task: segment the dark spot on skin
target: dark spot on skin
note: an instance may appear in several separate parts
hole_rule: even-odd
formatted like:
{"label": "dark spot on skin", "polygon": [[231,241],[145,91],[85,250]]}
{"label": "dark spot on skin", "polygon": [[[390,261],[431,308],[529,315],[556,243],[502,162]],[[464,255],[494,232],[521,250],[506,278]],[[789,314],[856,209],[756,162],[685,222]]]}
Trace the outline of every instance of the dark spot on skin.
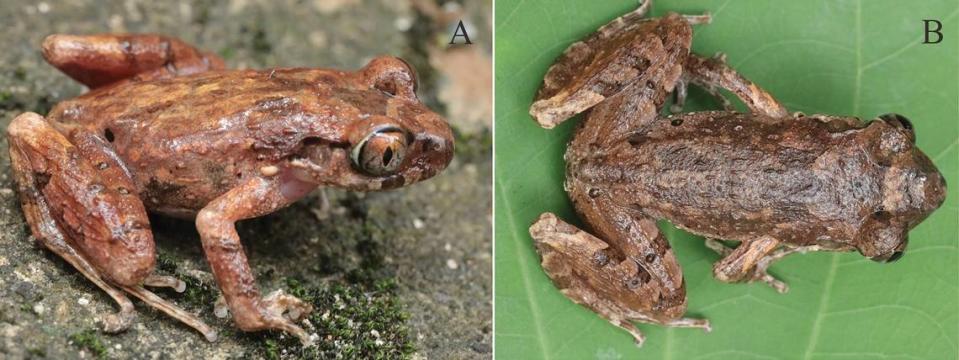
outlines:
{"label": "dark spot on skin", "polygon": [[51,175],[44,173],[35,172],[34,174],[35,182],[35,186],[36,188],[41,190],[46,187],[46,185],[49,183]]}
{"label": "dark spot on skin", "polygon": [[645,255],[645,261],[646,263],[650,263],[654,261],[656,258],[656,254],[652,253]]}
{"label": "dark spot on skin", "polygon": [[300,145],[301,143],[300,150],[304,148],[311,148],[318,145],[322,145],[324,142],[321,138],[317,137],[306,137],[301,140]]}
{"label": "dark spot on skin", "polygon": [[102,170],[106,169],[110,166],[104,162],[101,162],[97,164],[97,169]]}
{"label": "dark spot on skin", "polygon": [[874,218],[881,220],[887,219],[891,217],[890,213],[884,210],[879,210],[873,213]]}
{"label": "dark spot on skin", "polygon": [[678,126],[682,125],[684,120],[682,118],[679,118],[672,120],[671,123],[672,126]]}
{"label": "dark spot on skin", "polygon": [[601,250],[596,252],[593,257],[593,262],[597,267],[601,267],[606,266],[609,262],[609,257],[607,253],[606,255],[606,252]]}
{"label": "dark spot on skin", "polygon": [[155,178],[151,178],[144,190],[144,197],[149,197],[151,202],[155,203],[159,203],[159,199],[163,199],[166,201],[176,201],[173,199],[178,199],[181,197],[181,193],[185,186],[176,184],[161,182]]}
{"label": "dark spot on skin", "polygon": [[129,190],[123,187],[119,187],[117,190],[120,194],[124,194],[125,195],[129,194]]}
{"label": "dark spot on skin", "polygon": [[107,141],[111,142],[111,143],[115,140],[113,132],[109,129],[105,129],[104,131],[104,135]]}
{"label": "dark spot on skin", "polygon": [[102,191],[104,187],[103,185],[96,183],[94,183],[89,186],[89,191],[96,193]]}
{"label": "dark spot on skin", "polygon": [[638,268],[638,272],[636,276],[631,278],[626,281],[626,287],[631,290],[634,290],[647,283],[651,280],[651,276],[645,268],[637,262]]}
{"label": "dark spot on skin", "polygon": [[645,138],[644,134],[634,133],[627,138],[627,142],[632,146],[634,146],[634,147],[639,145],[643,142]]}
{"label": "dark spot on skin", "polygon": [[587,191],[589,197],[594,198],[598,197],[600,196],[602,192],[600,189],[596,188],[592,188]]}

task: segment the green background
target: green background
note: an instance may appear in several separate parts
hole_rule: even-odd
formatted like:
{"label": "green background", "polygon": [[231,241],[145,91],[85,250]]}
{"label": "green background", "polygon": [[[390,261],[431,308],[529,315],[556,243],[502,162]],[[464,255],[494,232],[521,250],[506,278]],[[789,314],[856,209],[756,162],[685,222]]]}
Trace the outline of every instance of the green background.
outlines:
{"label": "green background", "polygon": [[[887,112],[903,113],[915,124],[919,147],[934,160],[950,186],[945,205],[910,233],[910,245],[903,259],[894,264],[877,264],[855,253],[794,255],[774,265],[770,271],[792,287],[784,296],[763,284],[724,284],[711,278],[711,264],[720,257],[704,247],[701,239],[666,225],[666,233],[678,256],[688,283],[689,316],[710,318],[714,331],[708,334],[696,329],[672,329],[640,324],[648,339],[644,348],[636,348],[629,335],[563,297],[542,272],[527,229],[538,215],[547,210],[578,224],[562,186],[564,176],[562,155],[575,119],[551,131],[538,127],[526,112],[548,66],[569,44],[636,6],[634,1],[594,1],[498,0],[496,4],[495,275],[495,342],[497,359],[621,358],[735,359],[813,358],[820,359],[955,359],[959,353],[959,251],[957,237],[959,90],[959,33],[956,20],[959,2],[870,0],[852,1],[658,1],[654,6],[654,16],[670,10],[694,15],[708,11],[714,15],[713,24],[696,26],[693,51],[708,55],[720,50],[728,54],[729,64],[782,100],[792,111],[858,116],[868,119]],[[941,19],[945,41],[935,45],[922,44],[923,19]],[[715,105],[699,95],[687,109],[709,108]]]}

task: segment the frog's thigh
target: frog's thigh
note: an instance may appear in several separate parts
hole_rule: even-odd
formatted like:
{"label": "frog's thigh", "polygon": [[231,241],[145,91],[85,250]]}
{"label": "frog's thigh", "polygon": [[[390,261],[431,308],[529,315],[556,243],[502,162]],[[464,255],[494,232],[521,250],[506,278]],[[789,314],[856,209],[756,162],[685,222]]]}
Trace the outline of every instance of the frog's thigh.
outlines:
{"label": "frog's thigh", "polygon": [[764,114],[776,118],[782,118],[790,115],[784,106],[769,93],[741,75],[725,63],[724,57],[720,56],[709,58],[704,58],[696,54],[690,53],[684,65],[684,76],[689,82],[710,90],[717,86],[728,90],[742,100],[752,113]]}
{"label": "frog's thigh", "polygon": [[[614,274],[615,266],[606,266],[611,261],[604,250],[610,246],[603,241],[559,219],[553,213],[545,213],[528,229],[542,258],[542,265],[546,273],[565,296],[578,304],[590,309],[614,325],[623,329],[633,336],[637,345],[642,345],[646,337],[626,316],[630,311],[609,300],[610,296],[598,293],[583,275],[601,278],[608,277],[613,284],[623,283],[620,274]],[[600,283],[606,279],[598,279]]]}
{"label": "frog's thigh", "polygon": [[47,37],[42,44],[43,55],[48,62],[69,76],[91,88],[97,87],[125,79],[137,77],[142,80],[164,78],[224,68],[224,61],[212,53],[205,53],[177,39],[163,36],[146,34],[130,35],[101,34],[97,35],[69,35],[55,34]]}
{"label": "frog's thigh", "polygon": [[12,168],[18,185],[18,190],[24,214],[35,238],[42,244],[72,265],[86,277],[110,295],[119,305],[121,311],[103,318],[105,331],[114,332],[125,330],[131,324],[135,314],[133,305],[123,293],[106,282],[99,272],[68,240],[65,232],[54,218],[55,214],[62,212],[63,202],[55,201],[51,207],[46,196],[47,188],[58,182],[53,179],[63,177],[64,166],[68,164],[72,146],[60,133],[55,131],[40,115],[33,113],[25,113],[13,120],[7,130]]}
{"label": "frog's thigh", "polygon": [[267,214],[296,200],[283,196],[282,184],[276,177],[271,179],[261,178],[254,178],[218,197],[197,214],[196,225],[202,239],[203,247],[217,282],[223,294],[238,327],[247,331],[271,329],[280,329],[298,337],[305,343],[309,342],[309,335],[294,323],[311,311],[311,306],[291,296],[280,293],[275,293],[262,299],[253,274],[248,262],[234,225],[236,221]]}

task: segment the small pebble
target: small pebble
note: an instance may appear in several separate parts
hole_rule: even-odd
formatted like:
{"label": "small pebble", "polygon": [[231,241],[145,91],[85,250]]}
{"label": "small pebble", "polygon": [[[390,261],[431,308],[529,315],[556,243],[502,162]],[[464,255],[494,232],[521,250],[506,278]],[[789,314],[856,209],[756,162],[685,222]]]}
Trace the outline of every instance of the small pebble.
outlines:
{"label": "small pebble", "polygon": [[44,311],[45,313],[45,308],[42,304],[38,303],[34,305],[32,309],[38,315],[43,315]]}
{"label": "small pebble", "polygon": [[122,345],[118,343],[119,344],[115,344],[114,347],[116,350],[120,350],[122,349]]}
{"label": "small pebble", "polygon": [[413,220],[413,225],[415,229],[422,229],[425,227],[425,223],[421,220],[417,218]]}
{"label": "small pebble", "polygon": [[459,266],[456,260],[452,259],[448,259],[446,263],[447,267],[450,269],[454,270],[458,269]]}
{"label": "small pebble", "polygon": [[8,188],[0,188],[0,194],[1,194],[5,196],[9,196],[14,194],[14,192],[12,189]]}
{"label": "small pebble", "polygon": [[448,252],[449,251],[451,251],[452,247],[450,243],[446,243],[444,246],[444,250]]}
{"label": "small pebble", "polygon": [[90,302],[90,300],[86,298],[82,297],[77,300],[79,305],[84,306],[88,305]]}

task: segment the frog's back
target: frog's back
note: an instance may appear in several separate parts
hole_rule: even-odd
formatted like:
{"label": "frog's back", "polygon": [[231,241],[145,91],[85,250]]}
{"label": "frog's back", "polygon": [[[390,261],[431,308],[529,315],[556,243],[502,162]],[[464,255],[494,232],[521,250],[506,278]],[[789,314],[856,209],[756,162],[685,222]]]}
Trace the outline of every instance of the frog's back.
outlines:
{"label": "frog's back", "polygon": [[[348,76],[336,71],[308,69],[287,69],[272,71],[215,71],[163,80],[125,83],[96,89],[77,98],[60,103],[47,115],[51,122],[62,128],[80,127],[102,134],[131,172],[147,207],[153,210],[174,215],[189,216],[217,196],[233,187],[247,174],[257,171],[258,162],[290,150],[303,136],[309,136],[310,127],[301,124],[335,124],[335,117],[316,99],[330,99],[330,92],[343,93],[339,88]],[[301,132],[288,136],[271,136],[272,132],[283,132],[295,127]],[[256,147],[265,148],[263,152],[253,153]],[[264,144],[263,140],[284,142]]]}
{"label": "frog's back", "polygon": [[880,176],[871,176],[868,161],[854,146],[849,146],[851,133],[838,132],[829,124],[811,119],[755,119],[756,115],[710,112],[683,115],[659,122],[648,131],[636,134],[616,145],[604,158],[607,171],[591,171],[592,166],[579,168],[580,176],[607,188],[610,198],[624,206],[638,209],[653,217],[667,219],[679,226],[703,235],[738,240],[759,235],[774,235],[785,241],[804,242],[810,239],[807,234],[833,234],[837,236],[853,231],[863,204],[878,200]]}

